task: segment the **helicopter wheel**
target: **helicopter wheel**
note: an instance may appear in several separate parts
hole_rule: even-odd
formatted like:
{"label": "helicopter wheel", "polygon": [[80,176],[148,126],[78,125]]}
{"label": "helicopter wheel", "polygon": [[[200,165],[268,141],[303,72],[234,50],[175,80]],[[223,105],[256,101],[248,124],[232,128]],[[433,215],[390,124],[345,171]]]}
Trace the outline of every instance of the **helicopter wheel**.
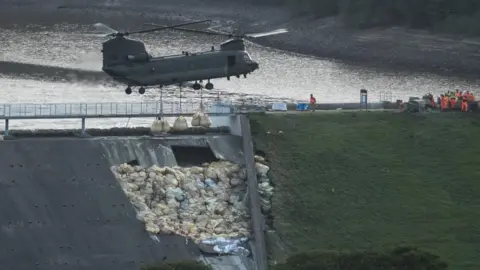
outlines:
{"label": "helicopter wheel", "polygon": [[201,84],[197,83],[194,83],[192,87],[193,87],[194,90],[200,90],[201,88]]}
{"label": "helicopter wheel", "polygon": [[212,83],[208,82],[205,86],[205,87],[207,90],[211,90],[215,87],[214,86]]}
{"label": "helicopter wheel", "polygon": [[145,88],[144,87],[140,87],[138,91],[140,95],[141,93],[141,95],[145,94]]}
{"label": "helicopter wheel", "polygon": [[132,91],[131,87],[127,87],[125,90],[125,92],[128,96],[129,95],[133,92]]}

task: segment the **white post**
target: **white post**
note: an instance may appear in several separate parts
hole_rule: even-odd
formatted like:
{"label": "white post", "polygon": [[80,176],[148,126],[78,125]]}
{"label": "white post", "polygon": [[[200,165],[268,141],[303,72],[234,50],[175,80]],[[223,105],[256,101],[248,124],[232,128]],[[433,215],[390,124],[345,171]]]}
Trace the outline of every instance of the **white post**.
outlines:
{"label": "white post", "polygon": [[181,93],[182,87],[180,84],[179,89],[179,93],[180,93],[179,97],[180,105],[179,103],[180,115],[182,112],[182,98]]}
{"label": "white post", "polygon": [[163,118],[163,90],[161,87],[160,92],[160,104],[161,102],[160,107],[160,118]]}

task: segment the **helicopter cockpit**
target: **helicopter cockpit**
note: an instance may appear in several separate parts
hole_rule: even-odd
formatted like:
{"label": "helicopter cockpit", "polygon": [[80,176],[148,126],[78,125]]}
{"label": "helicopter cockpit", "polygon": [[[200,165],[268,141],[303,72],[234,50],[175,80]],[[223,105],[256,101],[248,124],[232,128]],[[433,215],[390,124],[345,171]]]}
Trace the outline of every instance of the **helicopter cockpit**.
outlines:
{"label": "helicopter cockpit", "polygon": [[253,60],[249,54],[249,53],[245,51],[243,55],[244,61],[247,63],[252,63],[253,61]]}

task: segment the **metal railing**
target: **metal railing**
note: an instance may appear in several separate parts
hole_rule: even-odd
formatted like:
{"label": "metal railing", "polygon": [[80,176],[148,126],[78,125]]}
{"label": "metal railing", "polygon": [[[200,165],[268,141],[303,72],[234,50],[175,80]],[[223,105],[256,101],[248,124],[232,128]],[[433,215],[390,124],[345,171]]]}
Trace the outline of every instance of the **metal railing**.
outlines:
{"label": "metal railing", "polygon": [[393,94],[392,91],[381,91],[380,94],[380,98],[379,96],[380,102],[387,102],[385,101],[391,102],[393,98]]}
{"label": "metal railing", "polygon": [[[79,118],[103,118],[126,117],[150,117],[160,115],[169,116],[188,115],[196,113],[200,110],[200,104],[197,102],[147,102],[129,103],[131,102],[117,103],[112,102],[110,103],[61,103],[39,104],[0,104],[0,119],[18,119]],[[217,106],[211,103],[203,103],[204,110],[211,114],[231,114],[235,112],[235,108],[229,105]]]}

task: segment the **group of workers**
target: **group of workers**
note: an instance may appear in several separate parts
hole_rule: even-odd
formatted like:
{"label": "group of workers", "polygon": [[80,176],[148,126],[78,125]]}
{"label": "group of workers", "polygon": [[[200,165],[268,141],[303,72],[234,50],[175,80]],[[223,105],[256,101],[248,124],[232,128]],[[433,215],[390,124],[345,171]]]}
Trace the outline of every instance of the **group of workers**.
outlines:
{"label": "group of workers", "polygon": [[473,93],[469,91],[465,91],[461,92],[458,88],[455,92],[449,91],[446,93],[442,94],[438,97],[436,103],[432,94],[428,94],[428,97],[431,103],[432,107],[436,108],[439,107],[443,111],[450,109],[454,109],[458,101],[461,101],[461,112],[468,112],[471,104],[475,103],[475,97]]}

